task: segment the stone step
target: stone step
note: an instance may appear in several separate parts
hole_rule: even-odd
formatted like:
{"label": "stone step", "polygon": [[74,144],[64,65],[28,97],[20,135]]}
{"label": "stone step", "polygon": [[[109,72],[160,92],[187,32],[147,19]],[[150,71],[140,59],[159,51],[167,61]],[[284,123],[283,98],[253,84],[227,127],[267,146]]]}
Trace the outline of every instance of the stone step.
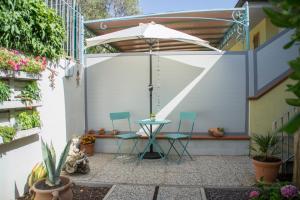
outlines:
{"label": "stone step", "polygon": [[[224,140],[219,139],[215,140],[209,139],[202,139],[200,140],[190,140],[188,146],[188,150],[191,155],[249,155],[249,140],[239,140],[231,139],[233,140],[228,139]],[[118,141],[114,138],[103,138],[101,139],[97,139],[95,145],[95,152],[102,153],[113,153],[117,152],[117,147],[116,142]],[[121,153],[129,153],[133,144],[133,141],[123,141],[122,149]],[[167,152],[170,146],[168,140],[158,140],[158,142],[163,149],[164,152]],[[145,147],[148,141],[146,139],[139,140],[138,148],[141,152]],[[174,155],[177,153],[172,150],[170,154]],[[177,143],[175,146],[180,149],[180,147]],[[187,142],[186,140],[182,140],[183,144]]]}

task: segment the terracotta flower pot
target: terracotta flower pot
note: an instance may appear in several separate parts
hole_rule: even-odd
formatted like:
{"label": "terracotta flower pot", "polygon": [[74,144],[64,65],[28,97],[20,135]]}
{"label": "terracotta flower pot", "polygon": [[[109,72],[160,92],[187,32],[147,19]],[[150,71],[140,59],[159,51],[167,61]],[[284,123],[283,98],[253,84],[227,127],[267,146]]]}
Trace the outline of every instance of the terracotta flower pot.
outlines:
{"label": "terracotta flower pot", "polygon": [[210,128],[208,131],[210,135],[214,136],[215,137],[223,137],[224,136],[224,132],[222,131],[218,128]]}
{"label": "terracotta flower pot", "polygon": [[63,176],[60,176],[63,185],[57,188],[51,189],[43,189],[39,188],[39,186],[43,181],[44,183],[45,179],[43,179],[37,182],[32,186],[31,191],[33,191],[35,194],[34,200],[56,200],[60,199],[67,200],[72,200],[73,198],[73,193],[71,188],[72,184],[71,180],[67,177]]}
{"label": "terracotta flower pot", "polygon": [[273,162],[263,162],[253,158],[252,161],[255,171],[256,181],[260,181],[263,176],[263,181],[268,184],[270,184],[274,182],[276,180],[281,163],[282,163],[280,159],[276,158],[275,157]]}
{"label": "terracotta flower pot", "polygon": [[90,143],[92,144],[81,144],[80,147],[81,150],[86,151],[84,152],[88,155],[86,156],[92,156],[94,153],[94,143]]}
{"label": "terracotta flower pot", "polygon": [[106,129],[102,128],[100,129],[99,130],[99,135],[104,135],[105,134],[105,130]]}

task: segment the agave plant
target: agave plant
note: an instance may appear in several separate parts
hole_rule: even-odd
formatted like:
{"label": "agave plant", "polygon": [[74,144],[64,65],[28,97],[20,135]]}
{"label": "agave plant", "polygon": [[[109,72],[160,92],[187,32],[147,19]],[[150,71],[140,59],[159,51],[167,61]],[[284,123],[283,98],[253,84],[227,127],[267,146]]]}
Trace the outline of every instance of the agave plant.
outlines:
{"label": "agave plant", "polygon": [[60,174],[64,165],[69,152],[71,141],[68,141],[68,142],[63,151],[60,157],[58,164],[56,166],[56,155],[52,142],[50,146],[47,144],[42,140],[42,154],[45,166],[47,173],[46,184],[50,186],[55,186],[60,184]]}

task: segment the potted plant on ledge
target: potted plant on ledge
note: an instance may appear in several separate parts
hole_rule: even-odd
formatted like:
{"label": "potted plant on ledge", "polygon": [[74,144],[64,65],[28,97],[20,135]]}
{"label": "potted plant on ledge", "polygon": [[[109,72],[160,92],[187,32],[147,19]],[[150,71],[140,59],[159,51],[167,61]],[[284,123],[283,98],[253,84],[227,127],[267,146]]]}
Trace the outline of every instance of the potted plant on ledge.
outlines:
{"label": "potted plant on ledge", "polygon": [[80,149],[84,151],[85,151],[85,152],[88,156],[92,156],[94,153],[94,144],[96,139],[95,136],[89,135],[83,135],[80,139]]}
{"label": "potted plant on ledge", "polygon": [[254,166],[256,179],[258,181],[264,180],[262,181],[268,184],[269,184],[273,183],[276,179],[281,163],[281,159],[278,158],[274,156],[276,148],[278,141],[277,135],[268,133],[267,135],[262,135],[254,134],[251,138],[252,143],[251,146],[251,150],[253,150],[257,154],[253,156],[252,161]]}
{"label": "potted plant on ledge", "polygon": [[73,199],[73,195],[71,187],[72,183],[68,177],[64,176],[60,176],[61,171],[65,163],[69,150],[71,142],[69,141],[65,147],[60,157],[60,158],[58,163],[56,167],[56,154],[52,144],[51,145],[45,144],[42,139],[42,154],[47,174],[47,178],[36,182],[31,189],[35,195],[33,200],[47,200],[58,199],[71,200]]}

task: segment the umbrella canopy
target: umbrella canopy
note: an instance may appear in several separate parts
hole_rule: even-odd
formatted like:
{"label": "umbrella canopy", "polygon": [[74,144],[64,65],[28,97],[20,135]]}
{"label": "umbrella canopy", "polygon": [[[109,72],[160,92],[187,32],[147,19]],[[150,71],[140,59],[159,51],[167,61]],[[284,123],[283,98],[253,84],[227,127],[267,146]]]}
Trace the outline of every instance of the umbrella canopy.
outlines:
{"label": "umbrella canopy", "polygon": [[221,51],[214,47],[210,46],[208,41],[200,39],[200,38],[193,36],[187,34],[167,27],[162,25],[151,22],[152,23],[144,24],[142,23],[138,26],[114,32],[99,36],[87,39],[86,41],[87,43],[86,48],[93,46],[110,43],[121,41],[139,39],[149,40],[151,43],[157,40],[174,40],[193,44],[206,47],[217,51]]}

